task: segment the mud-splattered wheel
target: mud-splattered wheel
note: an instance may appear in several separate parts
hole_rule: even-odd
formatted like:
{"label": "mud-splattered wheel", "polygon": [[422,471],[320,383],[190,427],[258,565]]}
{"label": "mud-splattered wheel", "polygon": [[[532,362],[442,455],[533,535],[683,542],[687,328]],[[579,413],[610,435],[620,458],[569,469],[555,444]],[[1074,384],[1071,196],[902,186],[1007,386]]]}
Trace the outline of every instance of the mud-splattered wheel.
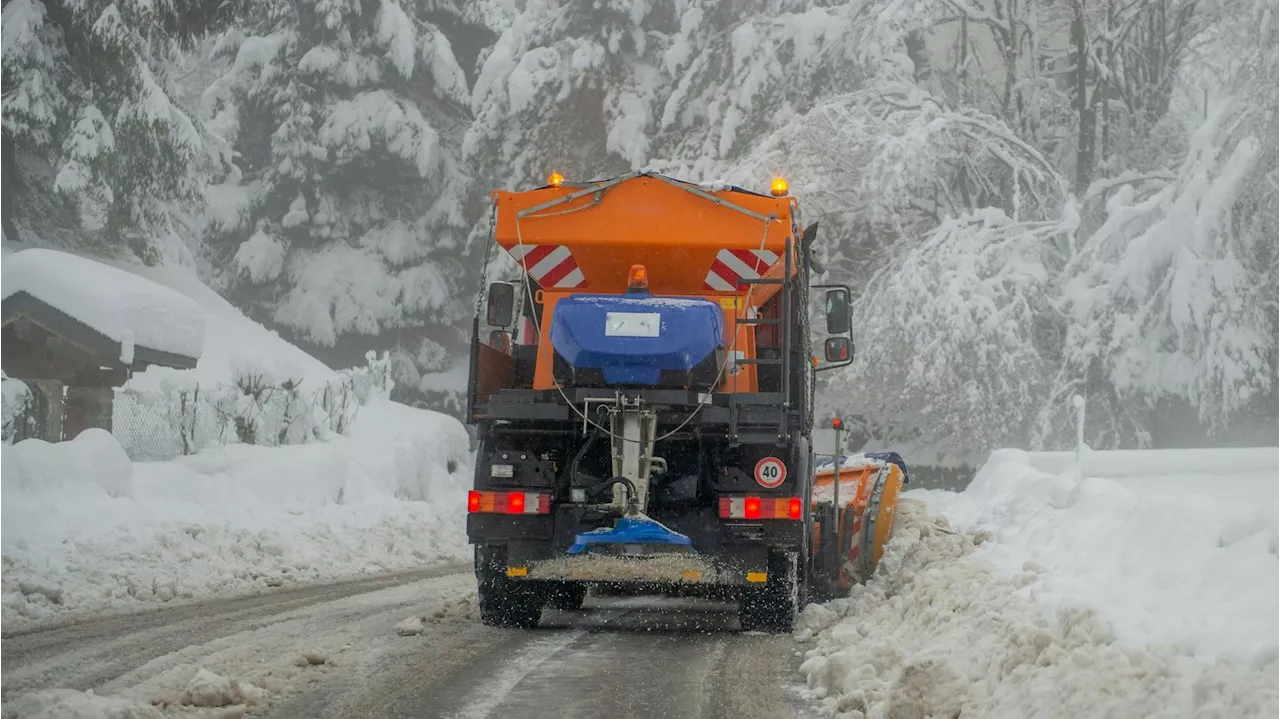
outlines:
{"label": "mud-splattered wheel", "polygon": [[769,556],[766,581],[762,587],[747,587],[742,596],[739,613],[740,624],[743,631],[760,631],[778,633],[792,632],[799,607],[800,596],[798,558],[795,553],[785,553],[771,552]]}
{"label": "mud-splattered wheel", "polygon": [[535,584],[511,580],[506,575],[506,547],[486,545],[475,547],[475,569],[478,582],[478,604],[482,623],[489,626],[520,628],[533,628],[538,625],[545,598]]}
{"label": "mud-splattered wheel", "polygon": [[554,584],[549,591],[549,603],[552,608],[563,610],[579,610],[583,605],[587,592],[587,586],[583,584],[564,582]]}

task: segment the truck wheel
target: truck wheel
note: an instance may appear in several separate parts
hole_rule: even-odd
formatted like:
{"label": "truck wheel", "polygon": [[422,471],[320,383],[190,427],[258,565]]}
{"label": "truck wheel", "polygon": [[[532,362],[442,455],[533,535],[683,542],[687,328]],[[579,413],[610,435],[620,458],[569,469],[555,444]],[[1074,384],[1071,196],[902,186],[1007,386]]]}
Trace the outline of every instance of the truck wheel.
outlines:
{"label": "truck wheel", "polygon": [[739,613],[740,624],[743,631],[761,631],[777,633],[788,633],[792,631],[799,606],[800,587],[796,553],[770,553],[768,563],[768,578],[763,587],[750,587],[743,592]]}
{"label": "truck wheel", "polygon": [[475,565],[478,587],[478,605],[482,623],[488,626],[519,628],[535,628],[539,623],[544,597],[536,585],[511,580],[506,575],[506,547],[477,546]]}
{"label": "truck wheel", "polygon": [[577,610],[582,608],[587,592],[587,585],[566,582],[553,585],[549,595],[550,607],[561,610]]}

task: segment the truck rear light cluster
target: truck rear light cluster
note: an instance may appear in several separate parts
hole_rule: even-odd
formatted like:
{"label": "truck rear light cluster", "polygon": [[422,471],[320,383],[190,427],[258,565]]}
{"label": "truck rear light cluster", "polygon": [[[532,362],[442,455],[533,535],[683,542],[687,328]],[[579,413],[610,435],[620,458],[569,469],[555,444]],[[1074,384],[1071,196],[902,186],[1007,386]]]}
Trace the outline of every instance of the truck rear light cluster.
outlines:
{"label": "truck rear light cluster", "polygon": [[772,497],[740,496],[738,497],[721,497],[719,501],[719,516],[723,519],[781,519],[798,520],[802,518],[803,501],[797,497]]}
{"label": "truck rear light cluster", "polygon": [[493,513],[523,515],[550,514],[551,494],[532,492],[494,492],[473,490],[468,493],[468,513]]}

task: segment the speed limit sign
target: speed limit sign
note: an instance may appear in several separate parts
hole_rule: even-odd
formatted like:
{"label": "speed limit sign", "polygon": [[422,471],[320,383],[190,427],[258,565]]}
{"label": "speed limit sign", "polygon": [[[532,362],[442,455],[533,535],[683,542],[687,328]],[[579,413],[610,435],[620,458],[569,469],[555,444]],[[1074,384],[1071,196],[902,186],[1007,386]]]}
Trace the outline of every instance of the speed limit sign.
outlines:
{"label": "speed limit sign", "polygon": [[785,464],[779,459],[775,457],[767,457],[760,460],[755,467],[755,478],[758,484],[765,488],[771,489],[779,486],[786,480],[787,472]]}

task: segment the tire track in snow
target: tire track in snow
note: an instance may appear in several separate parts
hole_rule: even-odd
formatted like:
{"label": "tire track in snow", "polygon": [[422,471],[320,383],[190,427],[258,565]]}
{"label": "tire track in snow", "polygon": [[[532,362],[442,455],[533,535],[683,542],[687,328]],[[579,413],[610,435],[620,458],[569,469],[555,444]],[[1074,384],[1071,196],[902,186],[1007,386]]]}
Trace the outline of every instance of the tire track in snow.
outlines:
{"label": "tire track in snow", "polygon": [[452,719],[489,719],[494,710],[501,706],[513,689],[542,664],[586,634],[586,630],[571,630],[533,641],[519,652],[505,661],[503,666],[493,678],[483,684],[461,712],[454,715]]}
{"label": "tire track in snow", "polygon": [[132,673],[164,657],[191,653],[192,649],[246,632],[260,632],[302,614],[321,614],[340,621],[372,610],[336,605],[331,612],[323,606],[366,594],[470,572],[469,565],[461,564],[398,574],[231,599],[202,602],[137,613],[76,621],[14,634],[4,639],[5,680],[3,684],[3,699],[46,687],[94,689]]}

